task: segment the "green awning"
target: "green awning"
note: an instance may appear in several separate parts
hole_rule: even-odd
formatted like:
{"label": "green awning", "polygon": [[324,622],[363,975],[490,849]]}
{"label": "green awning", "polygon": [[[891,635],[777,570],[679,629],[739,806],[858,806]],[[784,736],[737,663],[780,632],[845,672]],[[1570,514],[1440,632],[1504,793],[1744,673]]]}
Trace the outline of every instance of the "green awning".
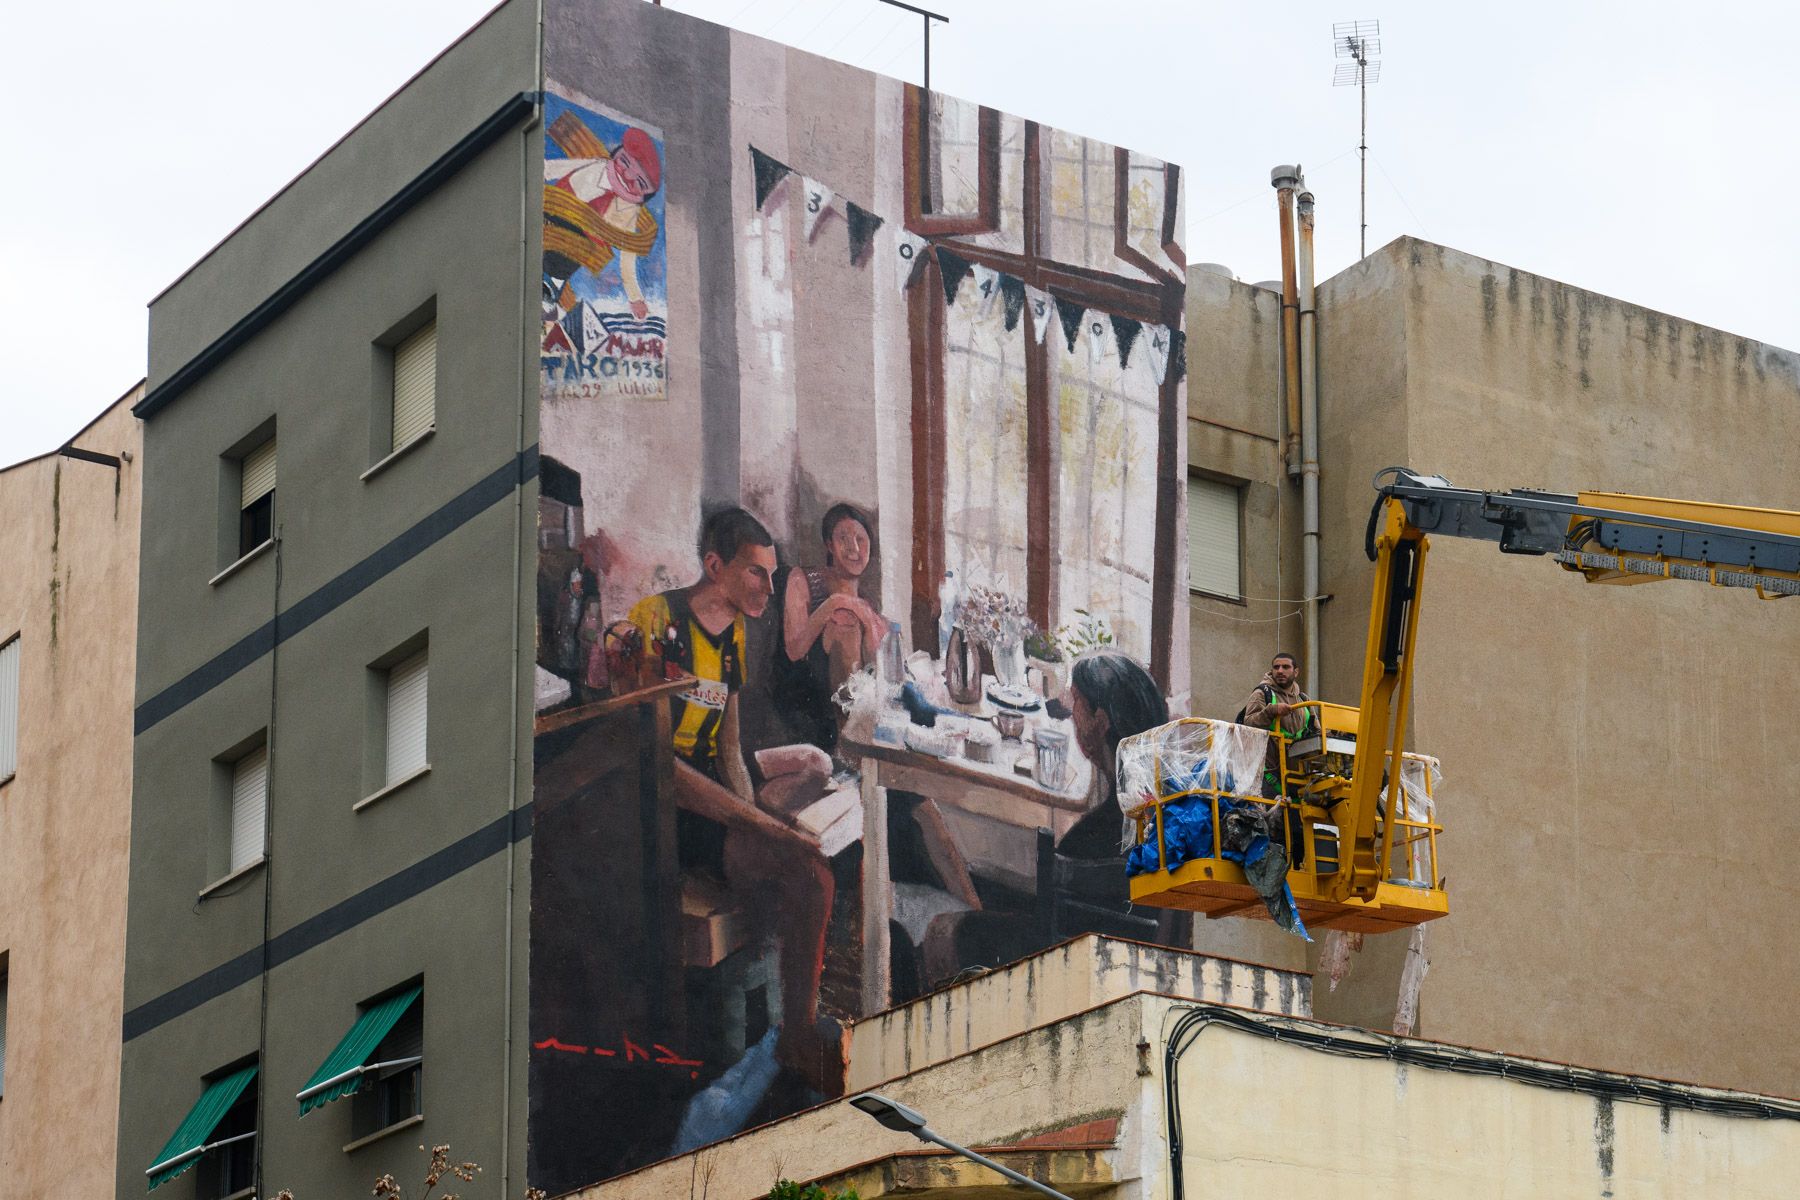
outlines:
{"label": "green awning", "polygon": [[[358,1068],[366,1064],[378,1045],[421,994],[423,986],[416,986],[392,996],[365,1010],[343,1039],[319,1067],[299,1094],[301,1116],[325,1104],[356,1092],[365,1076]],[[319,1086],[333,1080],[328,1088]]]}
{"label": "green awning", "polygon": [[149,1191],[179,1176],[197,1164],[202,1156],[208,1139],[257,1073],[257,1067],[253,1065],[207,1085],[201,1096],[146,1173]]}

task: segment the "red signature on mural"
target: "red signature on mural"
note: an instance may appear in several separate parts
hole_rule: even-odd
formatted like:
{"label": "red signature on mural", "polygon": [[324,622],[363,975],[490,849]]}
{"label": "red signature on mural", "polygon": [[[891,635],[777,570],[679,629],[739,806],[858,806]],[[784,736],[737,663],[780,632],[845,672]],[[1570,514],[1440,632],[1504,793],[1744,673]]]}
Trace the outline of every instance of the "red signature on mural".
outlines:
{"label": "red signature on mural", "polygon": [[699,1069],[704,1065],[701,1061],[684,1058],[675,1051],[661,1044],[651,1042],[649,1051],[625,1034],[621,1034],[622,1048],[616,1049],[597,1045],[591,1046],[564,1042],[554,1036],[532,1044],[535,1050],[587,1055],[617,1059],[622,1057],[626,1063],[642,1062],[654,1066],[666,1066],[689,1069],[690,1078],[697,1078]]}

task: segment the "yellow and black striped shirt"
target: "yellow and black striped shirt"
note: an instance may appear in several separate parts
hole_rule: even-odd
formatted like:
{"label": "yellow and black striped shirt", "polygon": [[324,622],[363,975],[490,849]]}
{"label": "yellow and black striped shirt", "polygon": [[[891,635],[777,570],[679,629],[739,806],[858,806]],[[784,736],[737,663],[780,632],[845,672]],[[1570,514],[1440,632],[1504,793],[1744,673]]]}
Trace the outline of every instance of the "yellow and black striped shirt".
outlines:
{"label": "yellow and black striped shirt", "polygon": [[[641,600],[631,609],[628,620],[643,632],[648,653],[662,652],[699,680],[695,687],[675,698],[673,748],[678,755],[707,774],[715,774],[719,730],[729,696],[742,688],[748,675],[745,666],[746,623],[742,613],[736,614],[730,627],[713,636],[690,613],[686,638],[669,636],[675,621],[669,593],[661,593]],[[683,591],[680,608],[687,610]]]}

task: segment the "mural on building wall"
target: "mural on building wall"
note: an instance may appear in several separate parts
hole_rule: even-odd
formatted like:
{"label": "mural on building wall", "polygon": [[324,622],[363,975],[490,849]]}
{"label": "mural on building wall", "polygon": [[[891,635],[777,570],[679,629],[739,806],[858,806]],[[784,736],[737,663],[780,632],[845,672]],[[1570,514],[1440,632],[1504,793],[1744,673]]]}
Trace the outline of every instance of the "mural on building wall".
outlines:
{"label": "mural on building wall", "polygon": [[[1128,906],[1110,759],[1118,738],[1162,721],[1184,692],[1185,414],[1179,172],[1161,162],[1015,118],[732,35],[729,67],[687,51],[682,73],[637,74],[552,19],[550,138],[572,113],[616,159],[634,127],[678,157],[671,190],[641,204],[658,232],[639,269],[669,241],[673,339],[665,403],[647,411],[633,394],[572,390],[547,349],[542,380],[531,981],[530,1181],[553,1192],[586,1184],[843,1094],[855,1020],[1086,930],[1182,943],[1185,918]],[[598,116],[608,103],[659,122],[670,134]],[[620,20],[664,21],[664,9],[619,6]],[[546,286],[563,268],[546,233]],[[567,201],[546,188],[546,229]],[[822,109],[781,100],[806,91]]]}
{"label": "mural on building wall", "polygon": [[559,397],[661,399],[666,396],[667,253],[662,228],[665,211],[662,173],[664,152],[660,131],[641,122],[586,109],[550,92],[545,95],[545,133],[542,375],[545,394]]}

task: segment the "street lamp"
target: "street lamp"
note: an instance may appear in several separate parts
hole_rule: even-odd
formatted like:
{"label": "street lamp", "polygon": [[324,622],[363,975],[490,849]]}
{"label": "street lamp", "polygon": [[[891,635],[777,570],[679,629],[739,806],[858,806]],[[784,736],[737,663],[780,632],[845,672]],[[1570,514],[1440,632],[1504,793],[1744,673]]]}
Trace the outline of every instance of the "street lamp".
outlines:
{"label": "street lamp", "polygon": [[866,1092],[850,1098],[849,1103],[867,1114],[888,1129],[913,1135],[922,1141],[933,1143],[991,1169],[1005,1177],[1035,1190],[1055,1200],[1071,1200],[1066,1195],[986,1157],[946,1139],[929,1128],[923,1115],[878,1093]]}

